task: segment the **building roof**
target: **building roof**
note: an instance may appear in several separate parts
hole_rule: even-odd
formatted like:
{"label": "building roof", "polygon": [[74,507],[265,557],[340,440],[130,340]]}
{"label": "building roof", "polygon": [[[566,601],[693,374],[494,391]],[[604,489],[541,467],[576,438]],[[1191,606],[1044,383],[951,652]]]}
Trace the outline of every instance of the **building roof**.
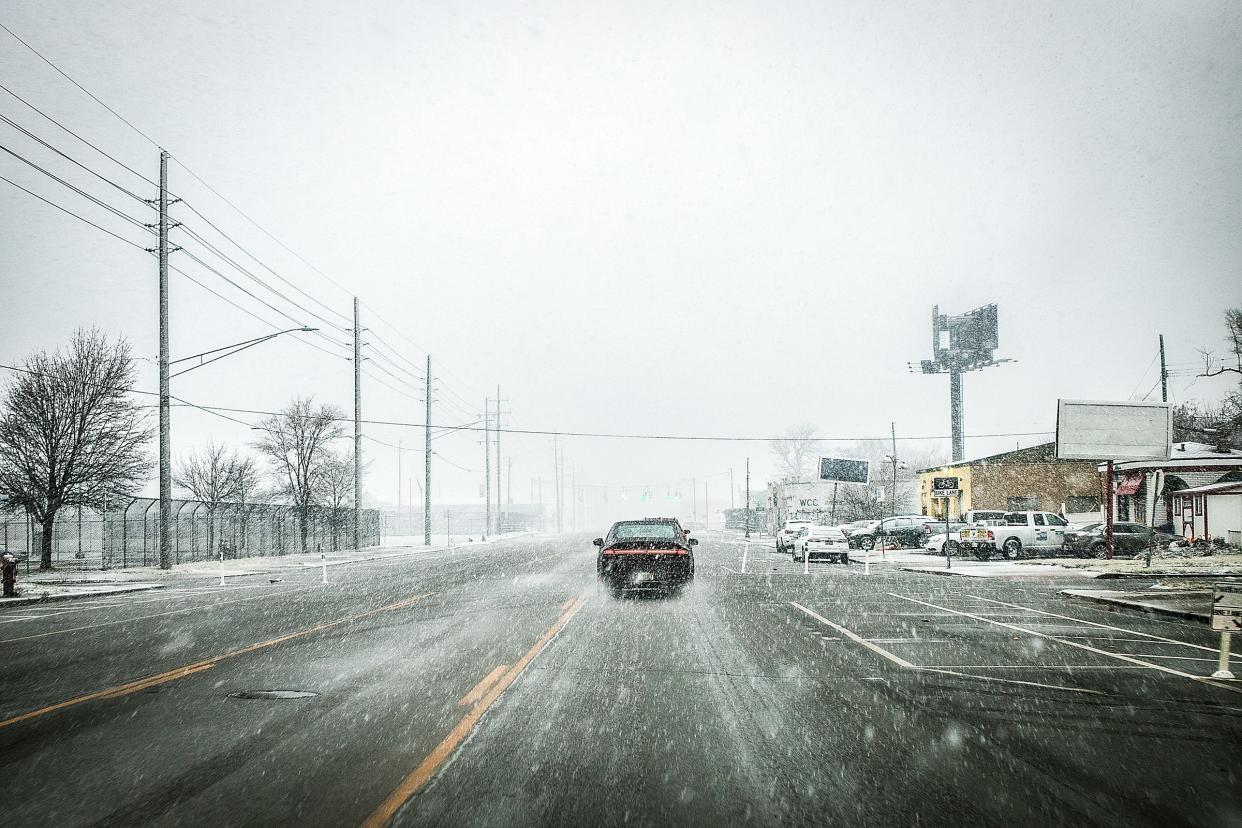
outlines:
{"label": "building roof", "polygon": [[1242,482],[1220,482],[1186,489],[1170,493],[1175,495],[1200,494],[1242,494]]}
{"label": "building roof", "polygon": [[1118,471],[1149,469],[1159,469],[1172,470],[1182,468],[1199,468],[1203,467],[1225,469],[1242,468],[1242,451],[1233,449],[1221,452],[1214,445],[1187,441],[1174,442],[1168,460],[1139,460],[1114,462],[1114,469]]}
{"label": "building roof", "polygon": [[945,464],[919,470],[919,474],[929,472],[940,471],[967,466],[979,466],[997,464],[1035,464],[1085,462],[1074,460],[1061,460],[1056,457],[1056,442],[1049,442],[1005,452]]}

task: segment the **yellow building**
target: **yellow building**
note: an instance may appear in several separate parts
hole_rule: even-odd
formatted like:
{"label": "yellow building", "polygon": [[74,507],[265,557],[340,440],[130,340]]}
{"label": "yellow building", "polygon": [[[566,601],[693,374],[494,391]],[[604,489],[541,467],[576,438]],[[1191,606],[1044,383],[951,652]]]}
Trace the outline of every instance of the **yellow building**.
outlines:
{"label": "yellow building", "polygon": [[[1067,514],[1091,513],[1100,509],[1102,502],[1101,480],[1094,460],[1058,460],[1055,456],[1055,443],[1051,442],[1036,446],[919,471],[919,497],[922,514],[944,519],[947,504],[950,520],[959,519],[966,511],[983,509],[1013,511],[1036,510]],[[959,481],[960,497],[943,499],[932,497],[932,479],[941,476],[956,476]]]}

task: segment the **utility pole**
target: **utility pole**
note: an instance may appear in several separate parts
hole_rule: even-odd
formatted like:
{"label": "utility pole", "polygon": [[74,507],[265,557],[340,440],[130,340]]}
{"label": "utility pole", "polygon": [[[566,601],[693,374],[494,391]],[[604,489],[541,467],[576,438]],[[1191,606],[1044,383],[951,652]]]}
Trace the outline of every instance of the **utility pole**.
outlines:
{"label": "utility pole", "polygon": [[731,466],[729,470],[730,480],[730,509],[735,508],[735,487],[733,469]]}
{"label": "utility pole", "polygon": [[896,447],[895,428],[895,422],[890,422],[890,426],[892,435],[892,465],[893,469],[891,502],[892,502],[893,515],[897,515],[897,493],[896,495],[898,462]]}
{"label": "utility pole", "polygon": [[496,516],[497,522],[496,531],[498,535],[503,530],[503,511],[501,507],[501,456],[500,443],[501,421],[501,397],[499,383],[497,384],[495,441],[496,447]]}
{"label": "utility pole", "polygon": [[393,534],[402,534],[401,529],[402,503],[402,440],[398,441],[398,455],[397,459],[398,463],[398,485],[397,502],[396,519],[397,531]]}
{"label": "utility pole", "polygon": [[360,524],[362,483],[362,458],[361,401],[361,352],[359,314],[359,299],[355,296],[353,302],[353,319],[354,403],[354,496],[353,500],[354,524],[354,550],[361,549],[361,528]]}
{"label": "utility pole", "polygon": [[428,353],[426,366],[425,417],[425,471],[424,494],[424,546],[431,546],[431,466],[432,462],[431,433],[432,375],[431,356]]}
{"label": "utility pole", "polygon": [[491,449],[490,426],[490,399],[485,398],[484,431],[485,463],[485,493],[486,511],[485,534],[492,533],[491,488],[491,474],[490,467]]}
{"label": "utility pole", "polygon": [[963,408],[962,391],[962,371],[955,367],[950,370],[950,398],[952,445],[952,462],[956,463],[961,462],[964,458]]}
{"label": "utility pole", "polygon": [[167,176],[168,153],[161,149],[160,158],[158,205],[159,212],[158,231],[159,323],[159,444],[160,542],[159,567],[166,570],[172,569],[171,495],[170,400],[169,377],[169,347],[168,234],[169,230]]}
{"label": "utility pole", "polygon": [[559,453],[559,436],[554,434],[554,482],[556,509],[557,515],[556,525],[558,534],[562,534],[563,528],[562,489],[561,463]]}
{"label": "utility pole", "polygon": [[542,533],[545,529],[544,520],[544,506],[542,494],[542,477],[537,478],[538,505],[539,525],[539,529]]}
{"label": "utility pole", "polygon": [[747,456],[746,463],[745,506],[746,516],[745,538],[750,539],[751,515],[750,482],[750,458]]}
{"label": "utility pole", "polygon": [[1162,402],[1168,402],[1168,390],[1167,385],[1168,375],[1166,363],[1164,336],[1160,333],[1159,338],[1159,350],[1161,374]]}

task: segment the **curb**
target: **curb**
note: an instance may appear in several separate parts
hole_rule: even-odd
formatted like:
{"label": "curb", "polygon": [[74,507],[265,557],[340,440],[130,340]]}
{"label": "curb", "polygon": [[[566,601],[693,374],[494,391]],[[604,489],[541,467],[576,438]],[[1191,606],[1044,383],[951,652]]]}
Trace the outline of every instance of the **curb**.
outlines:
{"label": "curb", "polygon": [[1242,573],[1169,573],[1165,572],[1157,573],[1110,573],[1106,572],[1098,574],[1097,579],[1175,579],[1211,579],[1216,580],[1242,577]]}
{"label": "curb", "polygon": [[142,584],[101,591],[84,591],[78,594],[66,594],[43,596],[33,596],[4,599],[0,600],[0,610],[9,607],[59,602],[84,598],[95,598],[144,591],[150,591],[164,588],[165,584]]}
{"label": "curb", "polygon": [[1210,619],[1209,613],[1165,607],[1153,604],[1088,594],[1080,590],[1061,590],[1058,594],[1065,596],[1149,614],[1166,616],[1203,623],[1207,623]]}

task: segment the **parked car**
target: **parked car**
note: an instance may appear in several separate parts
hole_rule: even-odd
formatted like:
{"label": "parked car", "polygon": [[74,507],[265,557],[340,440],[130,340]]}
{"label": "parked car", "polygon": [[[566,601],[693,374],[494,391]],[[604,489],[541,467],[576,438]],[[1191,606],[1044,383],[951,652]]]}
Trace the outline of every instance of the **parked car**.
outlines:
{"label": "parked car", "polygon": [[597,575],[614,597],[619,597],[623,590],[678,589],[694,579],[694,548],[698,539],[688,538],[676,518],[647,518],[614,523],[605,537],[594,539],[593,544],[600,549],[597,555]]}
{"label": "parked car", "polygon": [[[1175,540],[1180,540],[1179,536],[1156,530],[1141,524],[1124,522],[1113,524],[1113,547],[1114,555],[1131,555],[1143,553],[1150,544],[1162,550]],[[1103,558],[1107,555],[1106,528],[1104,523],[1090,523],[1076,530],[1066,532],[1063,541],[1062,549],[1067,553],[1083,557]]]}
{"label": "parked car", "polygon": [[924,544],[924,549],[933,554],[945,556],[946,550],[952,556],[956,556],[960,548],[960,543],[956,532],[952,532],[947,535],[942,530],[940,533],[934,534],[929,536]]}
{"label": "parked car", "polygon": [[872,550],[877,542],[887,541],[910,547],[921,547],[926,539],[923,530],[923,522],[926,518],[921,515],[909,515],[905,516],[893,516],[874,522],[871,526],[856,530],[850,536],[850,546],[865,550]]}
{"label": "parked car", "polygon": [[849,564],[849,544],[843,532],[837,527],[815,525],[802,530],[797,538],[792,556],[795,561],[808,561],[820,556],[844,564]]}
{"label": "parked car", "polygon": [[1056,551],[1061,548],[1068,525],[1066,521],[1058,515],[1044,511],[1006,512],[1004,525],[972,525],[959,531],[960,546],[966,551],[972,553],[980,560],[988,560],[999,551],[1006,559],[1016,559],[1028,553]]}
{"label": "parked car", "polygon": [[811,527],[814,523],[808,520],[789,520],[784,523],[782,528],[777,531],[776,536],[776,548],[778,553],[783,553],[793,549],[795,540],[802,529]]}

